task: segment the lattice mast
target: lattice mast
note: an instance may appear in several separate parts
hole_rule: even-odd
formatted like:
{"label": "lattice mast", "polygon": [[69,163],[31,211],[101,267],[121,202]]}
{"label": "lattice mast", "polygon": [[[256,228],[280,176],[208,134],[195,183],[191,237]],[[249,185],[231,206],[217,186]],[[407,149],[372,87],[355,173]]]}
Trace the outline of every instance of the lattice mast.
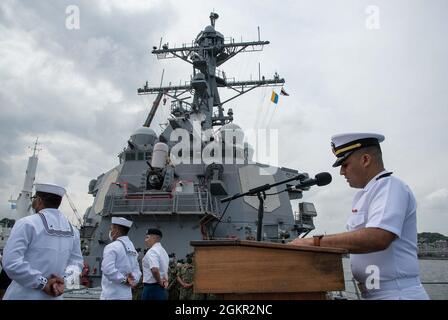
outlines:
{"label": "lattice mast", "polygon": [[[191,45],[174,48],[169,48],[168,44],[164,44],[158,47],[153,47],[152,53],[159,59],[179,58],[193,66],[193,73],[191,81],[177,86],[170,86],[149,87],[147,81],[144,87],[138,89],[138,95],[153,94],[158,94],[150,114],[155,114],[163,94],[173,99],[171,111],[190,115],[195,114],[201,119],[203,131],[216,126],[221,126],[233,120],[233,112],[230,108],[226,117],[224,113],[224,104],[258,87],[277,86],[282,86],[286,80],[279,77],[277,73],[270,80],[259,74],[259,80],[238,81],[227,78],[225,72],[216,70],[217,68],[238,54],[244,52],[262,51],[264,46],[269,44],[269,41],[261,41],[259,36],[258,41],[244,42],[236,42],[232,39],[226,40],[222,34],[215,30],[215,23],[219,16],[213,11],[210,15],[211,24],[201,31]],[[218,89],[226,87],[237,93],[226,101],[221,101]],[[147,120],[144,126],[149,126],[151,122]],[[192,97],[187,94],[193,94],[193,101],[187,101]],[[217,113],[213,113],[216,108]]]}

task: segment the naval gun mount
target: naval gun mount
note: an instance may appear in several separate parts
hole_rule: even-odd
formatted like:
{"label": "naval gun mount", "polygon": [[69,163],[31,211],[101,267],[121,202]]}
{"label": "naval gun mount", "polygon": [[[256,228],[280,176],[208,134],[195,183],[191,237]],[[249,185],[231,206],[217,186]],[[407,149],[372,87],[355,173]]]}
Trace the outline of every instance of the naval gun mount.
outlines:
{"label": "naval gun mount", "polygon": [[[184,218],[188,216],[197,216],[195,224],[201,226],[202,239],[212,239],[215,235],[216,223],[221,222],[224,211],[218,201],[240,186],[234,185],[235,177],[239,177],[240,183],[250,187],[248,180],[260,181],[254,173],[252,166],[263,167],[261,164],[249,165],[254,150],[247,144],[243,146],[231,145],[233,155],[240,158],[243,162],[238,171],[231,165],[217,163],[194,165],[184,165],[174,166],[169,162],[168,147],[165,143],[161,143],[153,130],[149,128],[143,127],[137,130],[128,141],[128,145],[119,156],[120,160],[119,175],[110,185],[104,197],[104,205],[101,209],[100,215],[105,218],[115,216],[127,216],[135,221],[144,217],[154,221],[150,223],[159,225],[163,217],[176,216]],[[276,242],[283,242],[290,238],[314,229],[312,218],[317,215],[314,208],[311,215],[303,210],[295,217],[293,225],[280,217],[273,221],[271,216],[269,223],[263,224],[264,239]],[[258,230],[257,222],[250,218],[243,222],[243,227],[237,226],[230,236],[240,230],[244,229],[244,235],[237,236],[250,240],[255,238],[255,230]],[[229,124],[222,129],[220,138],[212,143],[218,145],[222,144],[222,149],[228,147],[225,143],[226,131],[237,131],[241,129],[234,124]],[[295,170],[284,168],[280,168],[278,175],[293,180],[299,173]],[[105,176],[91,181],[88,192],[97,197],[99,180],[107,180]],[[297,190],[289,189],[287,200],[301,199],[303,190]],[[279,198],[276,204],[268,203],[266,209],[271,212],[280,206]],[[256,208],[252,200],[245,199],[246,204]],[[230,216],[226,223],[231,223],[234,217]],[[307,178],[308,174],[302,173],[302,178]],[[102,238],[101,243],[107,243],[107,239]],[[308,204],[307,208],[313,207],[312,203]],[[89,224],[84,224],[86,232]],[[227,237],[220,232],[219,237]]]}

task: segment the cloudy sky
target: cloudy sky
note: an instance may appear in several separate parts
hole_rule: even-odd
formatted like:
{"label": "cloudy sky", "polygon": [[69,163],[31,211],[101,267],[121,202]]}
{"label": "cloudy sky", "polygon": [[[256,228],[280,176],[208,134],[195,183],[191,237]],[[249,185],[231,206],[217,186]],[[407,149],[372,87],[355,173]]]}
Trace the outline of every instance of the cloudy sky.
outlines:
{"label": "cloudy sky", "polygon": [[[57,1],[1,0],[0,8],[0,216],[12,216],[7,200],[20,192],[30,150],[26,148],[37,138],[42,142],[36,180],[56,182],[66,186],[80,213],[84,212],[94,199],[87,193],[89,181],[118,164],[117,156],[134,130],[143,124],[152,101],[152,96],[137,96],[136,89],[146,81],[153,86],[159,86],[161,74],[165,69],[164,84],[189,80],[191,66],[179,60],[158,60],[150,52],[152,46],[158,46],[161,37],[172,46],[191,42],[208,23],[212,9],[220,14],[216,27],[225,36],[244,41],[257,40],[257,27],[261,27],[261,38],[272,42],[263,52],[240,54],[221,67],[228,76],[241,80],[258,77],[258,62],[267,78],[276,72],[286,79],[285,89],[291,96],[281,97],[276,108],[269,101],[271,89],[258,89],[229,104],[234,110],[236,123],[246,129],[267,128],[279,130],[279,165],[315,174],[327,170],[333,175],[333,182],[328,186],[305,193],[304,200],[314,202],[319,214],[315,221],[319,232],[333,233],[343,231],[354,193],[331,165],[333,161],[329,140],[332,134],[351,131],[382,132],[387,138],[382,145],[386,167],[412,187],[418,202],[418,232],[428,231],[448,234],[448,159],[446,146],[448,110],[448,45],[446,41],[448,4],[445,0],[417,1],[378,0],[298,1],[240,1],[84,0]],[[70,28],[73,15],[70,4],[79,9],[79,29]],[[156,124],[166,118],[167,110],[162,108],[157,115]],[[71,211],[65,202],[63,210]]]}

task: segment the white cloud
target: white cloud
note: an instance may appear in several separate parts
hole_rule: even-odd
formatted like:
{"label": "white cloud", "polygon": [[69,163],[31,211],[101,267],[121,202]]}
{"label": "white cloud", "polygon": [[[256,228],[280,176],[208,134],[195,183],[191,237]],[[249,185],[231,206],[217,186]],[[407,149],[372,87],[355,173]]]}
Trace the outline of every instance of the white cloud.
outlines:
{"label": "white cloud", "polygon": [[128,14],[133,14],[140,13],[151,10],[151,9],[155,8],[161,4],[162,0],[129,0],[125,1],[115,0],[97,0],[91,4],[96,4],[101,11],[102,12],[108,14],[112,13],[114,11],[124,12]]}
{"label": "white cloud", "polygon": [[[276,1],[105,1],[66,1],[53,5],[43,2],[2,1],[0,9],[0,107],[2,114],[0,125],[1,140],[1,200],[5,207],[10,194],[20,190],[27,157],[26,148],[38,134],[44,144],[37,173],[44,179],[61,179],[68,184],[80,214],[91,204],[92,198],[87,193],[88,181],[117,164],[116,154],[124,147],[131,132],[143,123],[154,97],[136,97],[136,89],[148,80],[150,85],[159,86],[161,72],[165,69],[164,84],[189,80],[191,66],[179,60],[159,61],[149,53],[153,45],[158,45],[161,37],[172,46],[190,42],[209,22],[209,14],[213,9],[220,14],[216,29],[234,40],[256,40],[259,25],[262,39],[272,41],[263,52],[240,54],[221,67],[228,76],[241,80],[258,77],[258,61],[263,75],[270,76],[276,71],[285,78],[289,97],[282,97],[275,110],[269,100],[271,89],[258,89],[228,104],[235,112],[235,122],[246,129],[254,128],[258,112],[260,122],[280,131],[279,155],[280,165],[315,174],[322,171],[333,173],[333,184],[304,194],[304,201],[313,201],[318,209],[317,229],[330,233],[343,231],[354,190],[349,188],[331,165],[333,160],[329,144],[330,135],[346,131],[376,131],[387,135],[383,147],[386,166],[411,186],[419,205],[419,231],[434,231],[448,233],[446,210],[447,153],[445,146],[448,113],[447,64],[448,46],[445,39],[447,3],[435,0],[429,4],[418,1],[379,1],[381,29],[369,31],[365,27],[367,1],[283,1],[280,7]],[[64,27],[65,5],[80,5],[81,30],[69,33]],[[157,117],[157,123],[166,120],[165,108]],[[231,94],[221,91],[222,98]]]}
{"label": "white cloud", "polygon": [[433,214],[439,218],[448,217],[448,188],[442,188],[437,190],[436,190],[424,197],[422,203],[422,207],[427,214]]}
{"label": "white cloud", "polygon": [[437,202],[441,201],[446,202],[447,206],[448,204],[448,190],[447,188],[444,188],[437,190],[427,196],[425,199],[429,201]]}
{"label": "white cloud", "polygon": [[[55,107],[59,110],[64,109],[69,113],[78,112],[90,112],[99,109],[109,103],[119,103],[122,98],[122,92],[106,79],[89,79],[84,75],[79,73],[73,60],[55,55],[40,46],[32,35],[22,30],[8,30],[2,26],[0,34],[0,67],[2,71],[2,86],[0,90],[1,96],[16,101],[19,109],[6,106],[1,106],[4,112],[18,112],[37,110],[48,112],[48,108]],[[34,101],[25,101],[20,94],[43,96],[53,96],[63,100],[65,105],[52,105],[50,100],[48,105],[33,106]],[[83,110],[74,110],[73,105],[79,102],[80,98],[90,102]],[[96,51],[91,54],[95,56]]]}

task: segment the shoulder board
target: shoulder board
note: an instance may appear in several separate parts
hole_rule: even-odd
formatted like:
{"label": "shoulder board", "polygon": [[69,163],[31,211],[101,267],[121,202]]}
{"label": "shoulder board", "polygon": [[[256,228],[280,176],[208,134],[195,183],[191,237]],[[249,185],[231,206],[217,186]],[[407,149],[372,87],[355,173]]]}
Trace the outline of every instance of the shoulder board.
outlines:
{"label": "shoulder board", "polygon": [[376,180],[379,180],[383,178],[391,176],[393,173],[394,172],[388,172],[386,173],[385,173],[377,177]]}

